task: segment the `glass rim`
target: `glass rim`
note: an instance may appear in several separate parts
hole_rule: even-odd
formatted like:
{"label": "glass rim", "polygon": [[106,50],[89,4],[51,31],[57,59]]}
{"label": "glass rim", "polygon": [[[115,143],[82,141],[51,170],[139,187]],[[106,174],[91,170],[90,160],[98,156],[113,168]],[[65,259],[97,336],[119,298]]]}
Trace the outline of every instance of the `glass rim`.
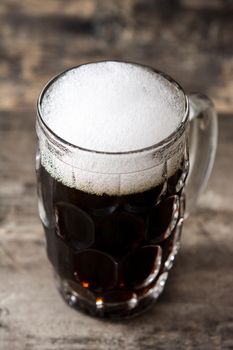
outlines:
{"label": "glass rim", "polygon": [[[82,64],[68,68],[55,76],[49,80],[42,90],[37,100],[37,116],[40,123],[45,130],[54,137],[57,141],[66,146],[79,151],[99,154],[106,155],[124,155],[135,154],[155,150],[168,145],[173,142],[173,140],[177,138],[177,134],[181,134],[187,124],[189,111],[189,106],[188,99],[181,85],[168,75],[152,67],[146,65],[133,62],[129,61],[117,60],[102,60],[100,61],[92,61]],[[47,124],[44,120],[41,107],[43,102],[43,98],[45,94],[51,85],[68,72],[78,68],[85,65],[102,63],[105,62],[116,62],[139,66],[161,76],[177,87],[183,95],[184,115],[181,121],[175,130],[162,140],[147,147],[137,149],[129,151],[114,152],[104,151],[100,151],[92,149],[85,148],[71,143],[55,133]]]}

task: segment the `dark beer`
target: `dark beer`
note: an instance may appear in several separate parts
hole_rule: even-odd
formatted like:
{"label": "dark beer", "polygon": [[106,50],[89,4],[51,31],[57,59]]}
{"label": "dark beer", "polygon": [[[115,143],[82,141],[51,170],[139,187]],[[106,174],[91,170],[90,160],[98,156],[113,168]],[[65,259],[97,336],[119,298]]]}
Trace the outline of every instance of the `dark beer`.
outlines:
{"label": "dark beer", "polygon": [[37,172],[38,176],[39,210],[46,234],[48,256],[54,268],[58,288],[64,298],[70,305],[93,315],[108,317],[130,316],[139,313],[152,303],[161,293],[178,248],[184,213],[184,201],[183,188],[188,170],[187,124],[188,106],[184,92],[172,79],[150,68],[130,63],[106,61],[83,65],[69,70],[56,77],[47,85],[39,99],[37,125],[38,147]]}
{"label": "dark beer", "polygon": [[119,316],[130,315],[131,309],[138,308],[138,312],[145,307],[149,299],[145,297],[146,303],[143,298],[152,292],[159,293],[164,281],[159,279],[166,277],[166,272],[171,266],[178,247],[184,209],[184,198],[182,194],[182,190],[188,169],[188,160],[183,160],[175,174],[159,185],[144,192],[119,196],[99,195],[86,193],[77,189],[71,188],[56,180],[40,164],[38,168],[38,183],[40,212],[46,235],[48,256],[53,266],[61,287],[61,291],[68,303],[80,309],[95,315],[114,316],[114,312]]}

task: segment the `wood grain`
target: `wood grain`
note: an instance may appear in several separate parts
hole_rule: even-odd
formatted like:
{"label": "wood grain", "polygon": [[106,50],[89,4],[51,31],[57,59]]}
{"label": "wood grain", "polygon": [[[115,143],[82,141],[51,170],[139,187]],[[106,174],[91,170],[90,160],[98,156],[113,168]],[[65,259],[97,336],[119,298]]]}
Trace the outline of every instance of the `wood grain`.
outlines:
{"label": "wood grain", "polygon": [[118,1],[110,0],[78,0],[50,0],[42,5],[36,0],[1,0],[0,9],[0,73],[1,77],[0,92],[1,99],[0,103],[1,109],[9,110],[16,109],[32,109],[39,92],[46,81],[59,72],[67,68],[84,62],[105,59],[119,59],[136,61],[151,65],[168,73],[181,83],[187,91],[195,90],[209,94],[213,99],[219,111],[228,112],[232,110],[233,104],[232,90],[233,64],[233,8],[232,1],[210,1],[152,0],[122,0]]}
{"label": "wood grain", "polygon": [[[104,350],[108,349],[155,350],[229,350],[233,348],[233,303],[232,296],[233,238],[232,231],[233,223],[232,188],[233,168],[232,163],[233,131],[232,96],[233,66],[232,25],[233,8],[232,1],[171,0],[167,1],[137,0],[104,1],[84,0],[48,0],[42,3],[35,0],[1,0],[0,7],[0,350]],[[129,321],[114,323],[97,320],[73,311],[64,304],[54,286],[52,273],[45,252],[44,237],[37,213],[34,161],[35,139],[34,125],[35,115],[35,101],[42,87],[48,79],[67,67],[85,62],[107,58],[125,59],[152,65],[170,74],[180,82],[187,91],[197,90],[209,94],[214,100],[220,114],[220,127],[219,146],[215,167],[206,192],[202,195],[198,213],[186,222],[183,233],[182,248],[163,295],[152,309],[144,315]]]}
{"label": "wood grain", "polygon": [[[233,346],[232,334],[233,328],[232,276],[233,254],[233,238],[232,234],[233,216],[232,200],[233,196],[232,180],[233,172],[232,165],[229,161],[233,144],[232,134],[233,118],[228,116],[221,116],[219,148],[215,167],[208,187],[200,202],[199,212],[185,223],[182,242],[182,248],[163,295],[152,309],[140,317],[119,323],[113,323],[96,320],[72,310],[63,303],[54,286],[52,273],[45,252],[44,238],[36,209],[35,176],[33,166],[33,146],[34,142],[33,125],[30,114],[12,111],[4,123],[5,137],[0,137],[0,150],[9,150],[9,154],[1,157],[1,166],[0,197],[0,280],[0,349],[20,350],[25,349],[48,350],[71,349],[86,349],[95,350],[124,348],[125,349],[206,349],[210,350],[229,349]],[[13,146],[17,139],[17,153]]]}

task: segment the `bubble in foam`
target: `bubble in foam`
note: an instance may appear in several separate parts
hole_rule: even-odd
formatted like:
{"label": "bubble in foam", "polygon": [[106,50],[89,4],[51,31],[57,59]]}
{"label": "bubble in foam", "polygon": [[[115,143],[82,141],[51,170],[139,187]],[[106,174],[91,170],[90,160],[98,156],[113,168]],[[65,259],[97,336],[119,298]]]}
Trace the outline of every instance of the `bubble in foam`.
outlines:
{"label": "bubble in foam", "polygon": [[184,97],[182,91],[174,84],[162,76],[147,68],[134,64],[109,61],[84,65],[70,70],[56,79],[45,92],[41,105],[42,118],[51,130],[64,140],[77,146],[91,150],[107,152],[124,152],[136,150],[151,146],[163,140],[177,128],[185,114]]}

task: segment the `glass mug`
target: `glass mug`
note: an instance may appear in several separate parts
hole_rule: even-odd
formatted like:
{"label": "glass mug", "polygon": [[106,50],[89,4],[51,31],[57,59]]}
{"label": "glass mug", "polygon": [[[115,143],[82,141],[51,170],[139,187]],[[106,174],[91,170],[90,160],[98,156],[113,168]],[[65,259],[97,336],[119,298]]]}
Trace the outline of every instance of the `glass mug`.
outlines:
{"label": "glass mug", "polygon": [[[180,238],[184,217],[193,211],[198,196],[207,182],[214,162],[217,144],[217,117],[212,104],[208,98],[195,94],[186,96],[181,88],[174,80],[162,73],[147,67],[153,72],[162,76],[182,92],[185,113],[181,122],[175,131],[159,143],[137,151],[115,153],[87,150],[69,143],[57,136],[44,121],[41,107],[45,93],[49,88],[61,75],[54,78],[43,90],[38,101],[36,128],[38,139],[38,148],[36,158],[39,214],[45,231],[48,257],[54,269],[57,287],[65,301],[71,306],[94,316],[113,318],[129,317],[140,313],[149,307],[162,292],[180,245]],[[129,194],[111,195],[99,195],[82,191],[82,182],[93,181],[93,172],[97,183],[107,190],[109,182],[118,188],[119,184],[133,187]],[[151,184],[149,190],[137,192],[137,188],[142,188],[145,173]],[[60,180],[63,171],[67,179],[68,186]],[[158,184],[155,180],[158,176],[164,180]],[[116,159],[118,168],[113,168]],[[78,181],[80,190],[75,186]],[[185,197],[187,201],[185,210]]]}

